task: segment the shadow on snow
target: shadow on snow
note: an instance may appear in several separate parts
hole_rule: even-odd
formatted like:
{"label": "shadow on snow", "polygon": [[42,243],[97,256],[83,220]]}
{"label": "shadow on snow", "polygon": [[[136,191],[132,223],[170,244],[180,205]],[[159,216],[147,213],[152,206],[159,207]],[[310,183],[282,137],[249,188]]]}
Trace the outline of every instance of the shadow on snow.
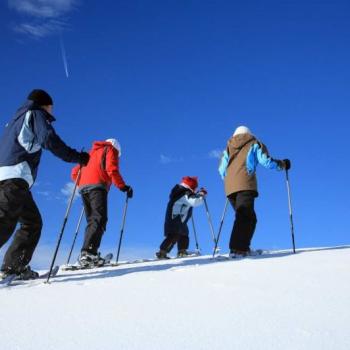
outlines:
{"label": "shadow on snow", "polygon": [[[229,263],[233,264],[238,261],[245,260],[254,260],[289,257],[288,256],[294,255],[293,250],[285,250],[281,251],[272,251],[259,256],[247,257],[243,259],[221,260],[207,256],[192,257],[180,259],[162,260],[157,260],[149,262],[136,263],[132,264],[124,264],[114,267],[103,267],[89,271],[69,273],[63,275],[59,275],[54,278],[52,282],[56,283],[69,282],[77,282],[100,279],[118,277],[134,273],[151,272],[156,272],[168,270],[176,270],[191,266],[203,266],[212,264]],[[344,249],[349,249],[350,246],[336,246],[338,247],[310,248],[298,249],[295,255],[318,251],[322,251]]]}

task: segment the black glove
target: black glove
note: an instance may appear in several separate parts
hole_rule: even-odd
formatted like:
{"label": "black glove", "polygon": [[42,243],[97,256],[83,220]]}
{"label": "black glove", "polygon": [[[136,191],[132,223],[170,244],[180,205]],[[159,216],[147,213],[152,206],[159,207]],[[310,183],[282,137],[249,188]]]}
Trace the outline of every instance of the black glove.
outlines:
{"label": "black glove", "polygon": [[133,190],[131,186],[125,185],[124,187],[120,189],[122,192],[126,192],[128,198],[132,198],[133,196]]}
{"label": "black glove", "polygon": [[285,170],[289,170],[291,167],[291,163],[289,159],[284,159],[283,161],[285,165]]}
{"label": "black glove", "polygon": [[285,170],[289,170],[291,166],[290,160],[289,159],[286,159],[282,160],[277,160],[278,167]]}
{"label": "black glove", "polygon": [[89,153],[85,152],[80,152],[78,156],[78,163],[82,166],[86,166],[88,164],[90,157]]}
{"label": "black glove", "polygon": [[202,187],[198,192],[199,195],[203,196],[203,197],[207,195],[207,190],[206,189]]}

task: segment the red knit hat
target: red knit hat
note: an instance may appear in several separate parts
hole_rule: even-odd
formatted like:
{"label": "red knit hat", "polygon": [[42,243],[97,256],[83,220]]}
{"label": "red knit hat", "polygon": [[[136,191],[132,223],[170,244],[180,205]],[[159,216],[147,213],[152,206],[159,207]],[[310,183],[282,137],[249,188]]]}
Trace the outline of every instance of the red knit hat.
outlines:
{"label": "red knit hat", "polygon": [[195,191],[195,190],[198,186],[198,177],[188,176],[186,176],[182,178],[182,180],[181,184],[183,184],[187,186],[192,190]]}

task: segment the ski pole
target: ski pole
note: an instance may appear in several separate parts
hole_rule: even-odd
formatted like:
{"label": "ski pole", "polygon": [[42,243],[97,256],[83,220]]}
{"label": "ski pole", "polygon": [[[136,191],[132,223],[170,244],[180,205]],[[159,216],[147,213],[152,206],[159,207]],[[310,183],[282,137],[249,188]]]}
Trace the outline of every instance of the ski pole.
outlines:
{"label": "ski pole", "polygon": [[47,278],[46,283],[49,283],[49,280],[51,276],[52,271],[57,255],[59,248],[63,235],[66,224],[68,220],[69,213],[73,202],[77,186],[78,183],[80,178],[81,173],[81,169],[82,167],[80,166],[78,173],[69,203],[66,212],[61,230],[59,236],[57,244],[55,250],[54,254],[49,271],[48,277]]}
{"label": "ski pole", "polygon": [[208,219],[209,224],[212,236],[212,238],[215,245],[216,240],[214,231],[211,217],[209,211],[208,205],[205,196],[204,198],[204,202],[206,210],[206,212]]}
{"label": "ski pole", "polygon": [[121,247],[121,246],[123,235],[125,224],[127,210],[128,204],[128,199],[129,199],[128,195],[126,195],[126,199],[124,207],[122,222],[120,236],[118,247],[117,255],[116,260],[116,264],[118,264],[120,251]]}
{"label": "ski pole", "polygon": [[291,195],[290,189],[289,178],[289,174],[287,168],[286,171],[286,180],[288,199],[289,211],[291,230],[292,241],[293,247],[293,253],[296,253],[295,248],[295,247],[294,228],[292,210]]}
{"label": "ski pole", "polygon": [[197,252],[200,253],[199,245],[198,242],[196,230],[195,225],[193,214],[192,215],[191,220],[192,218],[192,224],[194,235],[196,247]]}
{"label": "ski pole", "polygon": [[80,227],[81,222],[85,211],[85,208],[83,207],[80,215],[76,229],[75,234],[72,245],[70,251],[67,261],[67,265],[69,264],[70,260],[75,244],[76,240]]}
{"label": "ski pole", "polygon": [[214,259],[217,248],[220,237],[220,236],[222,229],[224,220],[226,213],[228,203],[228,199],[226,198],[225,204],[222,216],[218,233],[213,252],[213,257]]}

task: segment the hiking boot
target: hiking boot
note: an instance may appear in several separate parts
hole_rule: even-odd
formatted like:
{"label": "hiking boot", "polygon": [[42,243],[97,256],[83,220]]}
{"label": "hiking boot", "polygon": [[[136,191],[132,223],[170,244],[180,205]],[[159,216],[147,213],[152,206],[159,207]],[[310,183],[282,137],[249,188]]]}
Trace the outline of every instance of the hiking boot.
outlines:
{"label": "hiking boot", "polygon": [[233,258],[231,259],[238,258],[243,258],[249,255],[250,250],[239,250],[233,249],[235,250],[230,250],[229,258]]}
{"label": "hiking boot", "polygon": [[14,273],[9,270],[1,270],[0,273],[0,281],[3,280],[4,280],[9,276],[13,274]]}
{"label": "hiking boot", "polygon": [[229,256],[231,258],[243,258],[249,256],[256,256],[261,255],[263,254],[263,250],[259,249],[255,250],[250,249],[246,250],[231,250]]}
{"label": "hiking boot", "polygon": [[180,258],[184,257],[188,257],[189,255],[188,251],[185,249],[181,249],[183,250],[179,250],[177,254],[177,257]]}
{"label": "hiking boot", "polygon": [[31,269],[30,266],[23,266],[25,267],[20,267],[16,269],[10,268],[6,268],[0,271],[0,280],[2,279],[6,279],[8,276],[13,275],[17,275],[16,279],[20,280],[24,280],[35,279],[39,277],[39,273]]}
{"label": "hiking boot", "polygon": [[17,279],[20,280],[28,280],[35,279],[39,278],[39,273],[35,271],[33,271],[29,265],[27,266],[26,266],[16,275],[18,275]]}
{"label": "hiking boot", "polygon": [[79,264],[83,267],[87,267],[102,266],[104,265],[105,261],[100,255],[100,253],[94,254],[86,251],[82,251],[78,259]]}
{"label": "hiking boot", "polygon": [[163,250],[158,251],[160,252],[156,252],[156,254],[155,254],[158,259],[169,259],[171,258],[167,256],[167,252]]}

